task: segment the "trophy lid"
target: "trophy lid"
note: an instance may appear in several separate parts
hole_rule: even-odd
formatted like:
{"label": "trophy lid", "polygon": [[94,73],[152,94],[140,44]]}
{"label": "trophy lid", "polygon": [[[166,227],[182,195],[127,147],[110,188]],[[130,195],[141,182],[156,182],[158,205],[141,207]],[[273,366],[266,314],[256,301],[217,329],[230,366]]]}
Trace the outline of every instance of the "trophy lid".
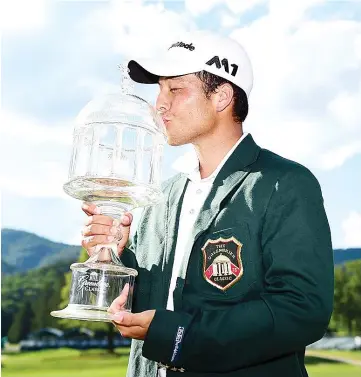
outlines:
{"label": "trophy lid", "polygon": [[126,124],[127,126],[140,127],[163,137],[165,143],[166,135],[164,124],[162,119],[153,106],[143,99],[133,93],[134,85],[131,80],[128,73],[129,69],[121,64],[121,84],[119,90],[96,98],[92,100],[81,110],[76,119],[76,126],[82,127],[102,123]]}

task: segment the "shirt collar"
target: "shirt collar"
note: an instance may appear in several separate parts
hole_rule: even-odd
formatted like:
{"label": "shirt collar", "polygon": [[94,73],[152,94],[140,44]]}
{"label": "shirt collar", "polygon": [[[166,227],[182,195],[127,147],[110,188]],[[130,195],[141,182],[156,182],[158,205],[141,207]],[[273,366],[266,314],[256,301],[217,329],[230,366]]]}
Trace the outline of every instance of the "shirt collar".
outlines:
{"label": "shirt collar", "polygon": [[241,142],[249,133],[244,133],[229,151],[219,164],[213,173],[207,178],[201,179],[199,168],[199,161],[196,152],[194,148],[180,157],[173,163],[172,167],[179,172],[186,174],[191,181],[196,182],[208,182],[213,183],[217,175],[228,159]]}

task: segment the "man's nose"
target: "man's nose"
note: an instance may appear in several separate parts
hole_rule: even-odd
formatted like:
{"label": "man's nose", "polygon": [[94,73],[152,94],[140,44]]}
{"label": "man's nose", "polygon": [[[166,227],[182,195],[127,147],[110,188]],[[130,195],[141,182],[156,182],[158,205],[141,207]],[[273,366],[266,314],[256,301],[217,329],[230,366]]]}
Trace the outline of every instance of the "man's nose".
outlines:
{"label": "man's nose", "polygon": [[157,112],[164,113],[169,110],[170,106],[170,102],[166,96],[164,94],[160,93],[157,98],[156,105]]}

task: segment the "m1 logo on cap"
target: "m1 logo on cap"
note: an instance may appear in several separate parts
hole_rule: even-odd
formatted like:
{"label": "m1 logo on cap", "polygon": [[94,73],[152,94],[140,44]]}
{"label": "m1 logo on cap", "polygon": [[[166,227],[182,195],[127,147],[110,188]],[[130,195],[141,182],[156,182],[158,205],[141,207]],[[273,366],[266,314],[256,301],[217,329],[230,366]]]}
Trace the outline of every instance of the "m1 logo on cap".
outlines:
{"label": "m1 logo on cap", "polygon": [[[229,64],[227,57],[222,60],[220,60],[219,56],[214,56],[212,59],[205,63],[210,66],[212,66],[214,63],[218,69],[219,69],[223,66],[226,72],[229,73]],[[231,74],[233,76],[235,76],[237,73],[238,69],[238,65],[234,64],[231,64],[230,66],[233,68]]]}
{"label": "m1 logo on cap", "polygon": [[169,49],[176,47],[182,47],[187,49],[194,52],[195,48],[192,44],[193,43],[187,44],[183,42],[177,42],[173,44],[172,44]]}

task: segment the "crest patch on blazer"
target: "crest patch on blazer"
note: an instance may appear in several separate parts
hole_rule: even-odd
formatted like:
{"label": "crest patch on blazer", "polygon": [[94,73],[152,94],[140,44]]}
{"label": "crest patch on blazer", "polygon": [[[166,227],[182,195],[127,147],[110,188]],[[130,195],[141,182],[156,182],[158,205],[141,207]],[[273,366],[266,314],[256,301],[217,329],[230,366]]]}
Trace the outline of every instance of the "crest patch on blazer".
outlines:
{"label": "crest patch on blazer", "polygon": [[206,281],[216,287],[224,291],[230,287],[240,279],[243,274],[243,267],[241,257],[241,250],[243,245],[235,237],[225,238],[222,237],[215,240],[208,240],[202,248],[203,254],[203,275]]}

